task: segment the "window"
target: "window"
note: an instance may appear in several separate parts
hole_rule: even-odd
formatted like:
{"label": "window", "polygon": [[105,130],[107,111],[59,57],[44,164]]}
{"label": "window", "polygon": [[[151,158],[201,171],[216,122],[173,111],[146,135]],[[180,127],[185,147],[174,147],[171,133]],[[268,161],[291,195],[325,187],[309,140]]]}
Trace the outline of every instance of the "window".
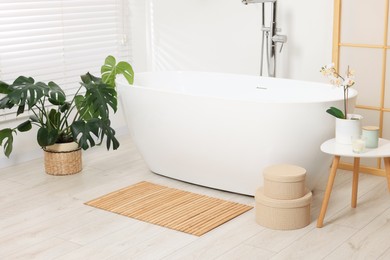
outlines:
{"label": "window", "polygon": [[[10,84],[18,75],[31,76],[38,81],[48,82],[52,80],[65,89],[68,94],[73,93],[79,87],[80,75],[90,72],[96,75],[100,75],[100,68],[106,56],[113,55],[119,60],[131,61],[129,42],[129,25],[128,0],[11,0],[1,0],[0,5],[0,79]],[[0,110],[0,120],[6,119],[6,113]]]}

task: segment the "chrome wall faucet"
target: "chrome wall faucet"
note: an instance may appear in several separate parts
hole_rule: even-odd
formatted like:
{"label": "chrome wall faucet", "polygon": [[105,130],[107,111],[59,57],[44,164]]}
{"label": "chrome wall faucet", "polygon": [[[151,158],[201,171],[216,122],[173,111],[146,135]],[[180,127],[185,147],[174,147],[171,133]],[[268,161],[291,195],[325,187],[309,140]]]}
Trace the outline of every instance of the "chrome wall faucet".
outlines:
{"label": "chrome wall faucet", "polygon": [[[287,42],[287,36],[278,34],[282,30],[279,28],[277,28],[276,21],[277,0],[241,0],[245,5],[249,4],[260,3],[262,4],[262,27],[261,29],[263,33],[262,38],[261,48],[260,71],[260,76],[264,75],[263,74],[263,70],[264,48],[264,42],[266,42],[266,56],[268,71],[268,76],[275,77],[276,73],[276,51],[277,43],[281,44],[279,52],[281,52],[284,44]],[[271,3],[271,7],[270,24],[267,28],[265,25],[265,3]]]}

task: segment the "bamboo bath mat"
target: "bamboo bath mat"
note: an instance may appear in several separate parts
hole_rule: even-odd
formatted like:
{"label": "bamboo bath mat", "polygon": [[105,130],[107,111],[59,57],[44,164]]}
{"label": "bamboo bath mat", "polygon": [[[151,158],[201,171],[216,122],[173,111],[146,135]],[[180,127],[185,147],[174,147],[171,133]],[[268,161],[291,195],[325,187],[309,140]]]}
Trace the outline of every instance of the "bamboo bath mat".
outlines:
{"label": "bamboo bath mat", "polygon": [[144,181],[111,193],[85,203],[87,205],[137,219],[146,222],[158,225],[172,229],[199,236],[236,217],[253,208],[253,207],[206,196],[163,186]]}

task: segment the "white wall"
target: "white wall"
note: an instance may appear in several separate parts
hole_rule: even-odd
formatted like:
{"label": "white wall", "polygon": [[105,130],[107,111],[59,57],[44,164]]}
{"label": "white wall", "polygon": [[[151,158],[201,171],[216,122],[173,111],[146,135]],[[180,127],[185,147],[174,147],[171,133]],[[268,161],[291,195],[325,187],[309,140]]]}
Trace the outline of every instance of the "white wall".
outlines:
{"label": "white wall", "polygon": [[289,37],[289,41],[286,45],[286,51],[281,59],[282,63],[281,74],[282,77],[297,79],[318,81],[323,82],[327,82],[319,71],[322,66],[331,62],[332,56],[333,13],[333,0],[317,0],[313,1],[307,0],[279,0],[280,12],[280,18],[281,26]]}
{"label": "white wall", "polygon": [[[36,142],[32,141],[36,138],[36,133],[27,132],[25,133],[18,133],[16,137],[14,135],[13,150],[14,151],[9,159],[4,155],[3,151],[3,147],[0,147],[0,168],[2,168],[30,160],[35,158],[42,157],[42,152]],[[15,128],[19,124],[26,120],[25,118],[23,119],[6,121],[0,122],[0,129],[7,128]],[[14,118],[13,116],[10,116],[10,120]],[[4,145],[5,140],[2,144]]]}
{"label": "white wall", "polygon": [[133,68],[135,72],[145,71],[149,70],[148,67],[150,67],[150,61],[147,57],[148,53],[148,44],[149,31],[148,27],[149,13],[147,8],[149,5],[148,0],[129,0],[130,18],[131,44],[132,59],[131,63]]}
{"label": "white wall", "polygon": [[[255,75],[259,74],[261,35],[261,4],[243,5],[240,0],[149,0],[153,16],[151,27],[153,55],[150,70],[196,70],[250,74]],[[327,0],[278,0],[278,27],[282,28],[281,34],[288,35],[288,41],[279,57],[278,71],[277,76],[296,79],[324,81],[319,72],[321,66],[331,61],[333,11],[333,1]]]}
{"label": "white wall", "polygon": [[[194,70],[238,73],[258,75],[259,68],[261,33],[260,28],[261,10],[260,5],[243,5],[240,0],[129,0],[130,4],[131,28],[133,36],[131,40],[133,56],[132,64],[136,72],[151,70]],[[278,0],[278,22],[283,31],[280,33],[288,35],[288,40],[279,58],[278,76],[282,77],[305,80],[324,81],[319,72],[321,66],[330,62],[331,58],[333,11],[333,0]],[[36,142],[36,133],[34,132],[20,134],[16,137],[13,155],[8,160],[0,151],[0,168],[43,156]],[[113,123],[119,135],[127,131],[122,112],[120,110]],[[10,126],[14,127],[18,122],[0,122],[0,129]],[[149,50],[151,42],[153,53]]]}

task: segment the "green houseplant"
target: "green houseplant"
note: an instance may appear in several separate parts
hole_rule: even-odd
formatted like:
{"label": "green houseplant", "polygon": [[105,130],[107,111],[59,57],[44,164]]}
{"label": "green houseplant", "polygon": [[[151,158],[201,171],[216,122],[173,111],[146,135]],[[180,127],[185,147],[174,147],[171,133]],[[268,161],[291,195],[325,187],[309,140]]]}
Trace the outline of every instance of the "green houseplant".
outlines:
{"label": "green houseplant", "polygon": [[116,63],[114,56],[108,56],[101,68],[101,77],[96,77],[88,73],[82,75],[79,89],[68,101],[64,91],[54,82],[45,83],[36,81],[31,77],[20,76],[11,84],[0,81],[0,93],[4,95],[0,100],[0,109],[17,109],[16,117],[28,111],[32,114],[27,120],[13,128],[5,128],[0,130],[0,145],[4,148],[4,153],[8,158],[12,152],[14,136],[19,132],[25,132],[31,130],[33,126],[37,126],[37,143],[44,148],[53,144],[75,142],[84,150],[102,143],[105,138],[108,151],[111,147],[115,150],[119,147],[119,143],[115,136],[115,130],[111,127],[110,116],[110,111],[117,112],[117,94],[115,86],[116,75],[121,74],[125,77],[129,84],[133,84],[134,73],[130,64],[123,61]]}

